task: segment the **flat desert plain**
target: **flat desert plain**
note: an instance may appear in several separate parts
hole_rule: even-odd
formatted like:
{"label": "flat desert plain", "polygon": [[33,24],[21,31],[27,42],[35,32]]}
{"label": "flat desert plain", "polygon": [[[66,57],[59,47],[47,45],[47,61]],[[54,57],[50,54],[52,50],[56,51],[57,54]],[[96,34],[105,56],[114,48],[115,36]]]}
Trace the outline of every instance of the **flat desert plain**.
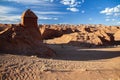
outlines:
{"label": "flat desert plain", "polygon": [[71,46],[63,45],[47,45],[51,48],[56,52],[56,56],[52,58],[42,58],[38,56],[32,55],[34,56],[18,55],[14,55],[9,53],[3,54],[1,52],[0,59],[0,79],[3,80],[120,80],[120,48],[89,48],[89,49]]}

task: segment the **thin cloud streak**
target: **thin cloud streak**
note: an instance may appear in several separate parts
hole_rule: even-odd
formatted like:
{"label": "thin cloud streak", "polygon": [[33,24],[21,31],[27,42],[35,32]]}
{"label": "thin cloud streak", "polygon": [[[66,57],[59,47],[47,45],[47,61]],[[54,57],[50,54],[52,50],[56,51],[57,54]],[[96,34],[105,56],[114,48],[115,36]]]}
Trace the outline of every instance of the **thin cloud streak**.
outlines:
{"label": "thin cloud streak", "polygon": [[4,0],[2,1],[14,2],[24,4],[46,4],[46,1],[42,0],[30,0],[32,1],[26,0]]}
{"label": "thin cloud streak", "polygon": [[4,23],[8,22],[6,23],[14,23],[12,22],[17,23],[21,22],[20,21],[20,15],[15,15],[17,16],[13,15],[8,16],[10,15],[4,15],[6,16],[3,15],[1,16],[0,17],[0,22]]}
{"label": "thin cloud streak", "polygon": [[15,11],[17,11],[19,9],[7,6],[0,6],[0,14],[4,14],[9,13]]}
{"label": "thin cloud streak", "polygon": [[38,15],[39,19],[42,20],[58,20],[58,18],[56,17],[50,17],[42,16]]}
{"label": "thin cloud streak", "polygon": [[69,10],[73,12],[79,12],[79,9],[75,8],[67,8],[67,10]]}
{"label": "thin cloud streak", "polygon": [[52,15],[57,14],[68,14],[65,12],[61,12],[51,11],[47,12],[35,11],[36,14],[40,14],[47,15],[45,14],[49,15],[54,14]]}
{"label": "thin cloud streak", "polygon": [[0,22],[5,23],[5,22],[10,23],[15,22],[15,23],[19,21],[20,19],[20,15],[15,15],[11,12],[17,12],[19,9],[8,6],[0,6],[0,10],[1,8],[0,13]]}

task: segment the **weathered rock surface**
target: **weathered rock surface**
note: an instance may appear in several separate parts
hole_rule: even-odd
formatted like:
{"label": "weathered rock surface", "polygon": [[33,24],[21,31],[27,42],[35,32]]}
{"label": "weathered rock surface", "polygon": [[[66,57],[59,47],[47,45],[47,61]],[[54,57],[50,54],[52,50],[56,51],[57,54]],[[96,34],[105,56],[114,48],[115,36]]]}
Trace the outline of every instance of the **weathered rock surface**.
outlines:
{"label": "weathered rock surface", "polygon": [[[41,34],[37,25],[37,24],[34,23],[34,18],[32,18],[32,19],[30,22],[32,22],[32,21],[33,20],[33,25],[32,23],[31,23],[31,27],[28,23],[29,23],[28,19],[25,19],[23,19],[22,23],[18,25],[11,25],[11,26],[6,28],[2,31],[0,33],[0,51],[5,53],[8,52],[6,53],[11,53],[15,54],[14,53],[26,55],[35,55],[33,54],[40,56],[54,56],[55,54],[55,52],[44,44],[42,43],[42,39]],[[31,19],[31,17],[32,14],[33,16],[33,12],[29,10],[28,10],[23,14],[28,14],[27,17]],[[26,17],[26,16],[27,15],[23,16]],[[26,20],[27,20],[27,24],[26,21]]]}
{"label": "weathered rock surface", "polygon": [[[43,39],[52,39],[58,37],[60,37],[64,34],[69,34],[75,32],[77,32],[76,28],[72,27],[73,28],[66,26],[65,27],[61,25],[39,25],[41,33]],[[79,32],[79,31],[78,30],[78,32]]]}
{"label": "weathered rock surface", "polygon": [[118,31],[114,34],[114,40],[116,41],[120,41],[120,30]]}
{"label": "weathered rock surface", "polygon": [[77,33],[66,34],[61,37],[53,39],[54,40],[47,40],[47,43],[51,43],[52,42],[54,44],[71,44],[72,45],[86,47],[84,46],[89,47],[95,45],[102,45],[103,44],[101,39],[96,35],[92,33],[88,34],[89,33],[83,34],[85,33],[79,33],[75,32]]}
{"label": "weathered rock surface", "polygon": [[41,38],[39,32],[37,32],[35,28],[24,28],[19,26],[16,26],[9,28],[2,32],[0,32],[0,51],[10,53],[14,53],[30,55],[36,54],[37,55],[44,56],[42,55],[48,56],[52,56],[54,55],[54,51],[49,48],[42,43]]}
{"label": "weathered rock surface", "polygon": [[[50,28],[51,32],[52,33],[56,33],[56,35],[58,31],[59,32],[61,33],[61,36],[57,36],[57,39],[55,34],[51,35],[53,34],[49,34],[43,35],[42,33],[43,39],[46,39],[46,38],[43,37],[47,37],[47,39],[48,39],[52,39],[50,40],[46,40],[49,42],[47,43],[63,44],[69,44],[67,43],[74,45],[88,46],[100,46],[98,45],[103,46],[101,45],[107,46],[111,45],[116,44],[116,38],[118,38],[119,38],[119,34],[117,35],[115,35],[118,36],[118,37],[115,37],[114,33],[115,34],[118,31],[120,30],[120,27],[118,26],[107,26],[100,24],[101,25],[41,25],[40,27],[42,30],[43,26],[45,26],[43,27],[47,29],[42,32],[44,33],[48,33]],[[51,36],[53,38],[55,39],[48,38]]]}
{"label": "weathered rock surface", "polygon": [[40,31],[42,36],[42,39],[52,39],[56,37],[59,37],[63,35],[62,33],[63,32],[57,29],[52,29],[44,27],[40,27]]}

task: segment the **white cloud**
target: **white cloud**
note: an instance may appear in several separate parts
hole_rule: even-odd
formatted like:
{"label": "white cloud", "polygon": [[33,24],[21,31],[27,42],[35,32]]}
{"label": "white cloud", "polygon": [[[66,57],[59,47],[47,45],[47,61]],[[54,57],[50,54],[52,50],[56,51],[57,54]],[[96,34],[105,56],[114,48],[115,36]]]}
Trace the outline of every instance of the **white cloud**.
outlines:
{"label": "white cloud", "polygon": [[34,4],[43,3],[43,1],[37,0],[30,0],[32,1],[26,0],[5,0],[3,1],[15,2],[25,4]]}
{"label": "white cloud", "polygon": [[[18,8],[14,8],[9,6],[0,6],[0,10],[1,8],[0,13],[0,22],[3,23],[19,23],[21,18],[21,14],[14,14],[17,13],[19,9]],[[50,14],[54,14],[52,15],[57,14],[65,14],[62,12],[57,12],[53,11],[47,12],[43,12],[35,11],[35,12],[38,16],[40,20],[58,20],[58,18],[56,17],[46,17]],[[46,16],[41,16],[44,15]],[[17,0],[14,0],[15,1]],[[21,0],[21,1],[22,1],[23,0]],[[12,0],[12,1],[13,1],[13,0]]]}
{"label": "white cloud", "polygon": [[120,5],[118,5],[112,8],[106,8],[103,10],[99,12],[102,14],[115,16],[120,16]]}
{"label": "white cloud", "polygon": [[61,12],[51,11],[47,12],[35,11],[36,14],[44,14],[42,15],[50,14],[54,14],[52,15],[57,14],[67,14],[63,12]]}
{"label": "white cloud", "polygon": [[41,20],[58,20],[58,18],[56,17],[50,17],[38,15],[40,21]]}
{"label": "white cloud", "polygon": [[81,13],[85,13],[84,9],[83,11],[82,9]]}
{"label": "white cloud", "polygon": [[13,15],[7,15],[3,16],[0,16],[0,22],[5,23],[19,23],[20,21],[20,15],[15,15],[17,16]]}
{"label": "white cloud", "polygon": [[116,19],[112,18],[106,18],[105,21],[106,21],[109,22],[107,21],[112,22],[118,22]]}
{"label": "white cloud", "polygon": [[53,18],[54,20],[58,20],[58,18]]}
{"label": "white cloud", "polygon": [[105,21],[110,21],[110,19],[105,19]]}
{"label": "white cloud", "polygon": [[[56,6],[53,2],[56,0],[4,0],[2,1],[6,1],[18,3],[28,5],[39,5],[39,7],[42,6],[42,7],[45,6],[46,8],[46,6],[50,8],[52,7],[50,6],[55,7]],[[69,10],[75,12],[79,11],[78,7],[79,7],[80,4],[84,3],[84,0],[59,0],[60,3],[69,7],[68,8],[67,10]]]}
{"label": "white cloud", "polygon": [[112,21],[115,21],[115,19],[112,19]]}
{"label": "white cloud", "polygon": [[78,12],[79,11],[78,6],[82,3],[84,3],[84,0],[61,0],[60,3],[69,7],[66,9],[69,10],[73,12]]}
{"label": "white cloud", "polygon": [[20,19],[20,15],[15,15],[11,13],[13,12],[17,12],[18,10],[19,9],[7,6],[0,6],[0,22],[5,23],[18,22]]}
{"label": "white cloud", "polygon": [[118,22],[116,23],[120,25],[120,22]]}
{"label": "white cloud", "polygon": [[0,6],[0,14],[4,14],[9,13],[15,11],[17,11],[17,9],[12,7],[6,6]]}
{"label": "white cloud", "polygon": [[82,0],[82,3],[86,2],[84,1],[86,0]]}
{"label": "white cloud", "polygon": [[120,24],[120,20],[119,20],[116,18],[110,17],[106,17],[105,20],[107,22],[115,25],[119,25]]}
{"label": "white cloud", "polygon": [[53,2],[55,0],[42,0],[44,1],[48,1]]}
{"label": "white cloud", "polygon": [[107,17],[106,16],[105,21],[110,22],[116,24],[118,24],[120,22],[118,18],[120,17],[120,5],[117,5],[117,6],[110,8],[105,8],[104,10],[100,11],[101,14],[105,14]]}
{"label": "white cloud", "polygon": [[67,8],[67,10],[69,10],[73,12],[78,12],[80,10],[76,8]]}
{"label": "white cloud", "polygon": [[114,16],[116,17],[120,16],[120,13],[115,13]]}
{"label": "white cloud", "polygon": [[2,1],[14,2],[20,4],[30,5],[34,5],[43,6],[41,7],[46,6],[53,6],[55,5],[51,3],[51,4],[49,3],[55,1],[53,0],[4,0]]}
{"label": "white cloud", "polygon": [[53,18],[47,17],[42,17],[42,16],[38,18],[41,20],[51,20]]}
{"label": "white cloud", "polygon": [[92,21],[94,19],[90,18],[88,20]]}
{"label": "white cloud", "polygon": [[50,2],[53,2],[55,0],[50,0]]}
{"label": "white cloud", "polygon": [[[58,20],[58,18],[56,17],[52,17],[49,15],[54,15],[63,14],[67,14],[63,12],[50,11],[46,12],[35,11],[35,12],[38,16],[40,20]],[[48,18],[48,16],[49,16],[49,17]]]}
{"label": "white cloud", "polygon": [[76,0],[61,0],[61,3],[65,5],[67,5],[71,7],[75,7],[81,3],[82,2],[80,2]]}

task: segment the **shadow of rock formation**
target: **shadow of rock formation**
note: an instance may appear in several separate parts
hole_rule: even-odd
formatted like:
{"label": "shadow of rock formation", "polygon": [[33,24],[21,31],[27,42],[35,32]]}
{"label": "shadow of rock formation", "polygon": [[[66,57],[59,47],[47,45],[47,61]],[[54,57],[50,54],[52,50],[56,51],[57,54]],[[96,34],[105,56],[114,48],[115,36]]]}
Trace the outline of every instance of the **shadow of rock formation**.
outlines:
{"label": "shadow of rock formation", "polygon": [[63,60],[78,61],[82,61],[97,60],[108,59],[116,57],[119,57],[120,55],[120,50],[115,50],[117,51],[112,50],[114,51],[110,50],[113,48],[103,48],[105,49],[101,48],[82,48],[71,46],[62,45],[58,45],[52,44],[54,45],[49,45],[52,49],[56,51],[56,57],[54,57],[54,59]]}

